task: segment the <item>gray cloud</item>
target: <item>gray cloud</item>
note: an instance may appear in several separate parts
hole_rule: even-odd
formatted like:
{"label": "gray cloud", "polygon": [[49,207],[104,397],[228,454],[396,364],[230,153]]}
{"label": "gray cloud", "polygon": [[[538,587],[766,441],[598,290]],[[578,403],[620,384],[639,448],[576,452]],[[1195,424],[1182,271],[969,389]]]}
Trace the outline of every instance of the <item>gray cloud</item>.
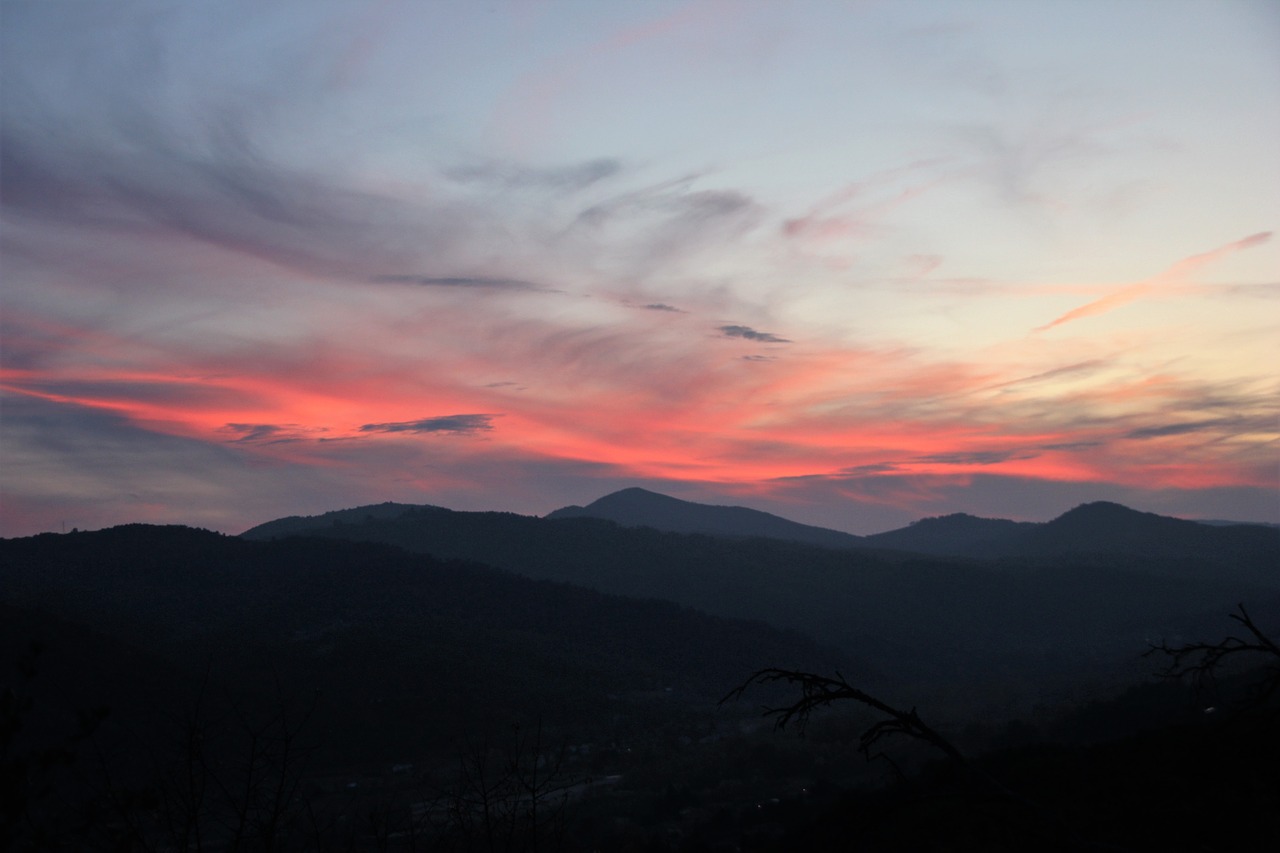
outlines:
{"label": "gray cloud", "polygon": [[839,476],[864,476],[884,474],[899,470],[899,465],[892,463],[873,463],[856,466],[847,467],[840,470]]}
{"label": "gray cloud", "polygon": [[237,434],[236,442],[248,442],[263,441],[278,438],[282,430],[279,425],[267,424],[227,423],[226,430]]}
{"label": "gray cloud", "polygon": [[401,274],[372,276],[371,280],[377,283],[392,283],[439,287],[449,287],[531,291],[547,289],[528,281],[494,277],[466,276],[446,276],[442,277]]}
{"label": "gray cloud", "polygon": [[1057,368],[990,386],[989,388],[1007,387],[1020,384],[1028,384],[1072,374],[1087,373],[1106,367],[1111,363],[1109,359],[1093,359]]}
{"label": "gray cloud", "polygon": [[1126,433],[1124,437],[1132,439],[1145,439],[1165,436],[1185,434],[1209,430],[1219,430],[1225,427],[1235,428],[1241,425],[1240,420],[1219,418],[1199,421],[1145,427],[1134,429]]}
{"label": "gray cloud", "polygon": [[718,330],[726,337],[735,337],[765,343],[791,343],[789,339],[782,338],[771,333],[758,331],[747,326],[730,324],[719,326]]}
{"label": "gray cloud", "polygon": [[369,266],[404,266],[427,254],[439,258],[470,232],[474,216],[460,216],[455,204],[426,209],[388,196],[347,188],[331,175],[314,174],[266,159],[252,142],[253,129],[243,117],[224,111],[193,130],[167,126],[161,117],[125,104],[109,104],[109,119],[78,124],[34,112],[6,116],[0,143],[0,169],[5,177],[0,202],[11,215],[126,233],[166,230],[231,251],[311,274],[358,275]]}
{"label": "gray cloud", "polygon": [[643,306],[644,308],[649,310],[682,313],[686,313],[679,308],[663,303],[651,303]]}
{"label": "gray cloud", "polygon": [[1039,445],[1039,450],[1052,451],[1061,450],[1066,451],[1081,450],[1100,446],[1105,442],[1085,440],[1087,441],[1068,442]]}
{"label": "gray cloud", "polygon": [[[243,404],[246,395],[242,392],[196,381],[174,381],[166,380],[144,381],[118,380],[68,380],[18,377],[10,381],[12,387],[28,392],[73,399],[90,399],[100,401],[141,401],[194,407],[229,406]],[[5,352],[6,362],[9,355]]]}
{"label": "gray cloud", "polygon": [[312,439],[323,442],[333,440],[321,437],[316,439],[315,433],[326,430],[307,430],[297,424],[273,424],[229,423],[222,429],[237,436],[230,441],[236,444],[258,444],[269,445],[291,443]]}
{"label": "gray cloud", "polygon": [[1012,459],[1025,459],[1037,457],[1038,453],[1022,451],[964,451],[951,453],[935,454],[916,457],[914,461],[953,465],[982,465],[997,464]]}
{"label": "gray cloud", "polygon": [[755,205],[748,196],[734,190],[714,190],[688,191],[688,186],[695,178],[688,177],[620,195],[583,210],[577,217],[579,223],[594,226],[601,226],[616,218],[656,213],[671,217],[687,224],[699,221],[720,219],[750,210]]}
{"label": "gray cloud", "polygon": [[360,427],[360,432],[409,433],[442,433],[471,434],[493,429],[492,422],[495,415],[489,414],[457,414],[429,418],[413,421],[376,424],[366,424]]}
{"label": "gray cloud", "polygon": [[622,170],[621,162],[611,158],[599,158],[572,165],[555,168],[535,168],[507,162],[495,162],[451,168],[445,171],[446,176],[460,183],[473,183],[509,189],[546,189],[566,191],[577,191],[617,174]]}

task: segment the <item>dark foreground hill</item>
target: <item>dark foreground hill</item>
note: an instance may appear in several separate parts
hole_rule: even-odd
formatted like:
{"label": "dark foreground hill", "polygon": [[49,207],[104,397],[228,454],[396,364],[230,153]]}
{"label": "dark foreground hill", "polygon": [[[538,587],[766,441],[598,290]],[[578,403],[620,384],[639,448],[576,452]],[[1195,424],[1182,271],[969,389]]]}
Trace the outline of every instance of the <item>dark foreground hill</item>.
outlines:
{"label": "dark foreground hill", "polygon": [[870,665],[854,676],[917,691],[939,687],[997,702],[1033,702],[1042,690],[1108,676],[1118,664],[1132,666],[1151,638],[1180,635],[1199,620],[1229,611],[1237,603],[1277,595],[1233,576],[1220,577],[1202,563],[1170,565],[1168,560],[1124,554],[979,561],[854,549],[839,550],[782,540],[665,532],[648,527],[627,527],[595,518],[539,518],[503,513],[459,512],[424,506],[401,509],[399,515],[348,510],[343,515],[284,520],[247,531],[246,538],[269,537],[282,528],[337,539],[383,542],[441,558],[471,559],[533,577],[569,582],[616,594],[666,599],[722,616],[760,620],[806,633]]}
{"label": "dark foreground hill", "polygon": [[[660,533],[589,519],[549,520],[385,506],[325,520],[325,535],[252,542],[187,528],[131,526],[93,533],[0,540],[0,647],[9,652],[0,686],[0,850],[847,850],[952,849],[957,843],[989,850],[1175,849],[1270,849],[1280,837],[1272,815],[1280,741],[1272,712],[1236,714],[1230,697],[1250,695],[1258,673],[1245,668],[1212,697],[1161,683],[1065,716],[1043,713],[1012,724],[989,716],[959,718],[898,681],[891,702],[918,709],[975,760],[970,771],[909,739],[878,743],[907,775],[899,784],[877,785],[885,764],[858,755],[859,735],[873,720],[847,702],[814,719],[807,738],[759,727],[758,706],[796,698],[757,693],[712,712],[723,688],[762,664],[847,673],[863,688],[877,680],[869,667],[756,623],[715,619],[668,602],[626,599],[353,538],[372,535],[422,537],[502,555],[541,553],[542,565],[635,585],[647,580],[731,599],[768,587],[786,607],[813,606],[822,590],[860,631],[898,621],[876,659],[891,663],[912,633],[925,650],[965,668],[950,681],[978,691],[1020,688],[1027,676],[1013,668],[1021,658],[1073,673],[1123,633],[1151,623],[1143,602],[1173,621],[1204,613],[1193,637],[1220,637],[1232,624],[1204,598],[1227,589],[1175,578],[1162,598],[1158,562],[1135,574],[1099,564],[991,565],[816,548],[788,542]],[[1043,643],[1066,628],[1059,654],[1001,655],[993,637],[1010,644]],[[1274,629],[1280,601],[1251,598],[1252,613]]]}
{"label": "dark foreground hill", "polygon": [[[259,543],[189,528],[131,525],[102,531],[0,541],[0,603],[25,614],[21,631],[12,620],[5,629],[18,650],[22,632],[66,655],[61,646],[87,644],[58,625],[80,626],[132,651],[130,660],[156,659],[198,681],[205,667],[242,687],[304,695],[321,695],[327,724],[350,733],[342,745],[347,754],[391,756],[445,746],[465,728],[539,718],[573,727],[580,737],[638,713],[654,698],[708,711],[727,690],[764,662],[788,661],[805,666],[847,666],[847,660],[817,648],[809,639],[755,623],[714,618],[665,601],[624,599],[579,587],[531,579],[460,560],[441,560],[374,543],[299,538]],[[145,681],[154,666],[139,665],[136,677]]]}

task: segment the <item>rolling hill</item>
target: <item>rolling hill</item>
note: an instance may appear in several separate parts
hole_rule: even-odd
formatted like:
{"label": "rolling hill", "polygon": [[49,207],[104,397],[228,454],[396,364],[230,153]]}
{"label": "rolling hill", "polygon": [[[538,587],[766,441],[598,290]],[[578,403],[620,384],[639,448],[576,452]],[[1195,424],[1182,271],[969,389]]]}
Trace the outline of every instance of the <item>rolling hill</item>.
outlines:
{"label": "rolling hill", "polygon": [[[670,532],[585,517],[541,518],[504,513],[458,512],[437,508],[407,508],[393,518],[355,509],[341,515],[288,520],[288,529],[328,538],[382,542],[440,558],[473,560],[532,577],[570,583],[614,594],[669,600],[719,616],[757,620],[805,633],[866,663],[866,674],[910,690],[925,686],[980,693],[988,683],[1026,698],[1041,690],[1107,674],[1120,664],[1132,670],[1150,638],[1176,635],[1207,618],[1228,612],[1239,601],[1274,600],[1276,589],[1218,570],[1218,563],[1196,558],[1177,560],[1124,553],[1011,556],[989,561],[862,548],[836,549],[776,538]],[[269,538],[281,529],[279,521],[246,531],[245,538]]]}
{"label": "rolling hill", "polygon": [[861,537],[824,528],[801,524],[769,513],[738,506],[715,506],[681,500],[633,486],[601,498],[584,507],[568,506],[547,514],[547,519],[582,518],[597,518],[612,521],[626,527],[649,527],[663,531],[735,537],[765,537],[835,548],[859,547],[862,543]]}

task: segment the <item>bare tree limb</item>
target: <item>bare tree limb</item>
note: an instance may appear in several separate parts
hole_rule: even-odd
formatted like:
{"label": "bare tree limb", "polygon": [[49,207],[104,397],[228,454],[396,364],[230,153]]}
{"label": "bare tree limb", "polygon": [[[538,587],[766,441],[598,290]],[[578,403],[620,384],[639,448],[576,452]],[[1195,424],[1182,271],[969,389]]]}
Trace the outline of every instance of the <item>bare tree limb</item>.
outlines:
{"label": "bare tree limb", "polygon": [[765,709],[764,715],[774,717],[776,729],[783,729],[794,721],[802,732],[813,711],[839,701],[853,700],[887,716],[863,732],[860,738],[860,750],[868,759],[872,757],[871,749],[885,736],[899,734],[923,741],[939,749],[950,758],[962,764],[966,761],[955,745],[921,720],[914,707],[909,711],[902,711],[853,686],[837,671],[834,677],[799,671],[770,668],[758,671],[720,700],[720,705],[740,698],[750,686],[781,682],[799,685],[802,698],[788,706]]}
{"label": "bare tree limb", "polygon": [[1267,662],[1263,667],[1263,677],[1253,688],[1245,706],[1257,706],[1266,703],[1280,688],[1280,646],[1260,629],[1242,603],[1237,605],[1238,612],[1229,614],[1229,618],[1241,625],[1248,633],[1243,637],[1230,635],[1215,643],[1201,641],[1173,646],[1164,641],[1150,646],[1143,656],[1148,657],[1159,654],[1166,656],[1168,664],[1156,672],[1161,677],[1179,680],[1189,675],[1197,687],[1212,685],[1216,680],[1217,673],[1227,660],[1244,654],[1263,655]]}
{"label": "bare tree limb", "polygon": [[968,761],[955,745],[921,719],[914,707],[908,711],[901,710],[852,685],[837,671],[834,677],[807,672],[773,668],[758,671],[720,700],[720,704],[741,698],[750,686],[783,682],[800,686],[801,695],[797,701],[782,707],[765,707],[764,715],[774,717],[775,729],[783,729],[794,721],[801,732],[815,710],[842,701],[852,701],[879,712],[884,717],[861,732],[859,750],[868,760],[878,757],[885,758],[902,779],[902,774],[894,763],[881,753],[873,751],[881,740],[892,735],[901,735],[927,743],[942,752],[959,771],[965,786],[965,796],[1013,805],[1028,821],[1023,828],[1047,844],[1051,843],[1063,848],[1087,850],[1116,850],[1120,848],[1095,843],[1084,838],[1059,815],[1010,789],[983,769]]}

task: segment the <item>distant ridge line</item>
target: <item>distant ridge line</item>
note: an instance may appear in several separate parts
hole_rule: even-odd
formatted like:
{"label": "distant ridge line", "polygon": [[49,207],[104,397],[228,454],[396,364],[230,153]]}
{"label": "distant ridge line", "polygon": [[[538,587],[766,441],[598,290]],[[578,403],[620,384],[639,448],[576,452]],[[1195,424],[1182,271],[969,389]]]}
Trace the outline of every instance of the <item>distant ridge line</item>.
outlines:
{"label": "distant ridge line", "polygon": [[[921,519],[903,528],[865,536],[799,523],[770,513],[741,506],[721,506],[691,502],[634,486],[604,496],[585,506],[565,506],[540,518],[528,515],[529,522],[553,523],[570,519],[597,519],[628,528],[649,528],[666,533],[695,534],[737,539],[766,538],[837,550],[881,550],[938,557],[989,560],[1054,559],[1069,556],[1159,560],[1172,566],[1191,560],[1219,566],[1221,570],[1245,575],[1271,587],[1280,576],[1280,527],[1245,523],[1210,524],[1135,510],[1110,501],[1084,503],[1047,522],[1023,522],[958,513]],[[358,526],[398,519],[408,513],[420,513],[423,518],[481,516],[487,513],[463,513],[436,506],[387,502],[305,517],[291,516],[262,524],[240,534],[249,539],[266,539],[318,533],[333,526]]]}
{"label": "distant ridge line", "polygon": [[781,539],[832,548],[863,548],[863,538],[849,533],[795,522],[773,514],[740,506],[721,506],[690,502],[637,487],[631,487],[605,496],[585,506],[567,506],[543,516],[549,520],[586,517],[608,520],[627,527],[648,527],[667,532],[694,533],[741,538],[760,537]]}

